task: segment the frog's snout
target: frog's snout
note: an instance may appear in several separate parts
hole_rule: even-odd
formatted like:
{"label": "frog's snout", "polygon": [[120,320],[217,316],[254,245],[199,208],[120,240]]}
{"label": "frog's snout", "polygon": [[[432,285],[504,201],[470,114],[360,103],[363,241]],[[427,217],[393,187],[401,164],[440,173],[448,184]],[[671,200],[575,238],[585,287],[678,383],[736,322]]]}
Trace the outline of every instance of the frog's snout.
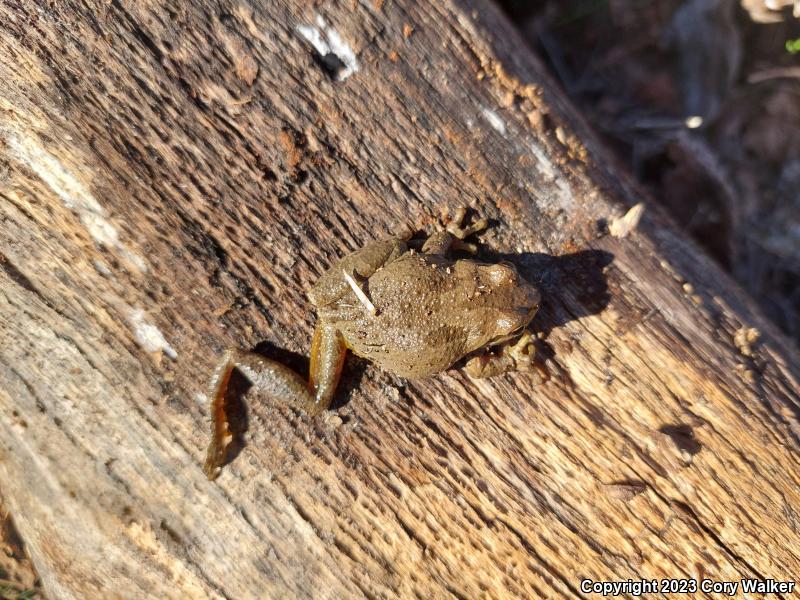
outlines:
{"label": "frog's snout", "polygon": [[538,289],[520,277],[516,286],[516,306],[523,309],[532,319],[539,307],[541,295]]}
{"label": "frog's snout", "polygon": [[539,306],[538,302],[537,302],[531,306],[528,312],[528,316],[527,317],[529,322],[533,319],[537,312],[538,312]]}
{"label": "frog's snout", "polygon": [[534,317],[538,311],[541,298],[539,291],[535,286],[529,284],[523,280],[521,280],[518,287],[518,300],[516,304],[518,312],[522,315],[523,326],[526,326]]}
{"label": "frog's snout", "polygon": [[504,334],[510,334],[528,325],[535,315],[539,307],[540,295],[536,288],[525,283],[522,283],[515,288],[510,300],[512,300],[497,320],[496,327],[499,333]]}

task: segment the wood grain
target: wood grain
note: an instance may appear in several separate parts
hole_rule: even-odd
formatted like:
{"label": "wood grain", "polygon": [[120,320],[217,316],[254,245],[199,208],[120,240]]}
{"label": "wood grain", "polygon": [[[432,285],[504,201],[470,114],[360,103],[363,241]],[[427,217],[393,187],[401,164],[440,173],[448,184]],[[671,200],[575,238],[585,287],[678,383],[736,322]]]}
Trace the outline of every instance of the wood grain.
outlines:
{"label": "wood grain", "polygon": [[[0,408],[0,487],[49,598],[555,597],[580,595],[580,581],[673,577],[800,577],[800,405],[797,354],[734,284],[649,204],[641,223],[625,237],[608,236],[606,225],[645,197],[614,164],[492,3],[480,2],[231,2],[9,1],[0,4]],[[539,388],[521,373],[476,381],[455,370],[421,382],[402,381],[357,361],[349,361],[336,408],[315,421],[246,393],[244,447],[215,483],[206,480],[200,468],[208,438],[207,378],[223,347],[266,344],[265,351],[301,369],[315,319],[303,294],[334,259],[404,222],[419,230],[433,227],[442,210],[464,202],[494,220],[486,256],[506,256],[543,289],[544,303],[534,323],[557,376]]]}

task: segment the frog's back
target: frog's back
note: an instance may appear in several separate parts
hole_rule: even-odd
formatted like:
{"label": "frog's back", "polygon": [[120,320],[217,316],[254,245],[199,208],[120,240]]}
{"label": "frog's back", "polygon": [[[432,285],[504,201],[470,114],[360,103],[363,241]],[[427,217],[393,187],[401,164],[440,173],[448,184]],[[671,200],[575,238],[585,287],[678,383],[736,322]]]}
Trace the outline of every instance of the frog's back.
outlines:
{"label": "frog's back", "polygon": [[352,352],[374,362],[384,369],[407,378],[420,378],[445,370],[466,353],[468,314],[457,307],[464,306],[462,295],[466,292],[459,287],[451,273],[454,262],[433,256],[408,253],[375,272],[364,285],[364,291],[378,310],[376,315],[370,314],[352,292],[345,295],[333,306],[320,310],[320,317],[336,325]]}

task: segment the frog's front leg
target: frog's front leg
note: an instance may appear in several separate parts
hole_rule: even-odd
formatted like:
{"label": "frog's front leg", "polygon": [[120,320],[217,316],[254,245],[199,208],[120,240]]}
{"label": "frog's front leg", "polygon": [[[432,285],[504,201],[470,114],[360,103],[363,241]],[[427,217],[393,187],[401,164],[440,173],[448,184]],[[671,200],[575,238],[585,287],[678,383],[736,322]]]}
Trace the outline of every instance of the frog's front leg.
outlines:
{"label": "frog's front leg", "polygon": [[474,254],[477,250],[477,245],[463,241],[469,236],[484,230],[488,227],[488,219],[480,218],[472,224],[465,227],[463,223],[467,212],[465,207],[459,207],[452,219],[450,219],[444,231],[438,231],[429,237],[422,248],[422,253],[444,255],[453,250],[463,250]]}
{"label": "frog's front leg", "polygon": [[471,377],[480,378],[489,378],[510,371],[518,371],[530,373],[537,380],[536,384],[546,382],[550,377],[549,373],[543,362],[537,360],[535,348],[532,335],[526,331],[515,343],[495,346],[494,349],[478,355],[468,360],[465,366],[465,370]]}
{"label": "frog's front leg", "polygon": [[313,337],[310,360],[310,373],[308,383],[296,372],[282,364],[257,354],[236,349],[228,349],[214,372],[210,386],[212,425],[212,436],[203,470],[209,479],[215,480],[226,460],[228,447],[233,438],[225,405],[225,395],[234,369],[239,370],[252,384],[256,390],[315,416],[326,409],[332,401],[340,376],[347,349],[340,332],[330,325],[318,324]]}

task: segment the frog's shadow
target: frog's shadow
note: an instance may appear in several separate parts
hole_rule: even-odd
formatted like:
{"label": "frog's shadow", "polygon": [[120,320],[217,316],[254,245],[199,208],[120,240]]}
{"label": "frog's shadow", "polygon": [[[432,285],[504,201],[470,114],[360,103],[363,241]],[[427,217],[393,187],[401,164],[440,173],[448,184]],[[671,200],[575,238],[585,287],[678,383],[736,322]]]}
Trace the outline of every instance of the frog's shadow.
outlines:
{"label": "frog's shadow", "polygon": [[[542,298],[539,310],[530,327],[533,332],[543,332],[543,339],[536,340],[537,351],[544,358],[553,358],[555,353],[546,340],[552,330],[573,320],[602,312],[611,300],[604,270],[613,260],[613,254],[598,250],[588,250],[566,255],[555,256],[539,253],[506,254],[483,251],[473,259],[483,262],[507,262],[513,264],[525,280],[539,288]],[[245,434],[248,429],[248,409],[244,399],[252,384],[241,374],[235,370],[229,383],[224,402],[233,439],[227,449],[225,465],[237,458],[245,444]],[[348,403],[354,389],[358,388],[365,374],[367,362],[348,354],[338,389],[330,408],[337,410]],[[309,368],[309,357],[285,349],[268,342],[260,342],[252,351],[285,365],[305,377]]]}
{"label": "frog's shadow", "polygon": [[614,255],[604,250],[586,250],[570,254],[556,256],[540,253],[505,254],[501,253],[482,252],[478,259],[488,262],[508,262],[514,265],[525,280],[539,288],[542,297],[539,310],[529,328],[535,333],[542,332],[546,339],[552,330],[574,320],[601,313],[608,305],[610,298],[605,270],[613,261]]}
{"label": "frog's shadow", "polygon": [[[600,250],[589,250],[558,256],[541,253],[521,253],[513,254],[492,252],[483,249],[472,259],[489,263],[505,262],[513,264],[524,280],[538,288],[541,294],[539,310],[527,329],[537,335],[534,344],[537,361],[544,362],[557,361],[555,349],[546,341],[552,330],[574,320],[603,312],[611,299],[604,270],[613,260],[613,254]],[[458,367],[464,365],[464,358],[453,366]]]}

